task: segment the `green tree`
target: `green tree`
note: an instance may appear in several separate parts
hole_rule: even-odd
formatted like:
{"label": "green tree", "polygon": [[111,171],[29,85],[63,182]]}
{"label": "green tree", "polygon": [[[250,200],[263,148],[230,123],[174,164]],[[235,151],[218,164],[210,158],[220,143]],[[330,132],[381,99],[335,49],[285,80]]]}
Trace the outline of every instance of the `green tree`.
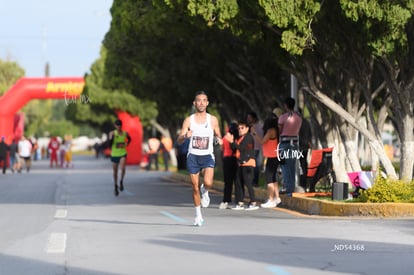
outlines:
{"label": "green tree", "polygon": [[24,76],[25,73],[24,69],[19,66],[16,62],[6,60],[6,61],[0,59],[0,95],[2,95],[7,91],[14,85],[17,80]]}
{"label": "green tree", "polygon": [[[412,86],[413,80],[412,65],[412,29],[413,1],[352,1],[348,0],[334,1],[283,1],[261,0],[256,3],[263,8],[275,34],[281,37],[280,47],[285,49],[290,56],[290,71],[300,77],[306,91],[329,109],[336,117],[336,125],[340,127],[342,120],[356,129],[367,138],[373,151],[377,154],[386,171],[391,177],[395,177],[395,170],[385,153],[381,139],[379,126],[384,120],[384,109],[375,109],[373,98],[377,93],[383,93],[383,102],[396,117],[395,123],[398,130],[402,146],[401,169],[401,177],[409,180],[412,176],[414,159],[407,157],[414,150],[413,124],[413,97]],[[220,1],[189,0],[188,10],[190,14],[199,14],[204,17],[208,26],[212,24],[211,16],[222,19],[214,22],[220,27],[228,27],[235,29],[234,22],[238,22],[235,18],[242,17],[239,1],[229,1],[225,4]],[[358,124],[359,116],[355,117],[348,107],[356,100],[358,113],[364,112],[369,124],[368,129]],[[328,85],[338,79],[341,87]],[[348,139],[345,127],[342,131],[342,138]],[[261,18],[261,12],[257,5],[257,18]],[[338,22],[346,22],[347,27],[343,28]],[[335,101],[338,97],[348,99],[344,101]],[[333,56],[335,63],[329,64]],[[351,56],[350,62],[344,57]],[[347,54],[344,49],[352,49]],[[183,4],[182,0],[174,3]],[[342,17],[341,21],[333,20]],[[383,84],[384,80],[386,84],[386,89]],[[332,33],[328,29],[337,32]]]}
{"label": "green tree", "polygon": [[[250,26],[250,33],[255,33],[255,38],[248,34],[238,37],[228,30],[217,29],[206,26],[200,17],[192,17],[187,14],[186,9],[179,5],[175,6],[170,2],[168,7],[163,0],[146,1],[126,0],[124,1],[114,1],[112,8],[112,23],[103,43],[108,49],[108,57],[106,63],[106,75],[111,87],[123,87],[131,90],[137,98],[147,98],[157,102],[159,110],[162,110],[157,117],[157,121],[171,129],[180,127],[183,117],[189,113],[195,91],[202,89],[208,92],[211,104],[209,110],[217,109],[224,120],[235,120],[245,115],[247,111],[253,110],[258,111],[260,116],[266,116],[287,92],[285,81],[286,75],[269,56],[277,56],[276,48],[268,46],[277,43],[270,34],[271,30],[264,28],[260,24],[245,22],[245,27]],[[266,45],[267,51],[263,51],[262,45]]]}
{"label": "green tree", "polygon": [[106,56],[106,49],[103,47],[101,51],[101,57],[91,66],[91,74],[85,76],[85,87],[80,100],[73,102],[68,102],[66,108],[66,115],[72,120],[79,124],[87,124],[97,128],[102,128],[102,132],[107,132],[113,128],[113,122],[116,117],[116,111],[126,111],[133,115],[138,115],[143,123],[147,123],[156,116],[157,112],[156,103],[148,100],[141,100],[134,96],[126,90],[122,89],[116,89],[106,88],[104,82],[107,81],[104,75],[104,67]]}

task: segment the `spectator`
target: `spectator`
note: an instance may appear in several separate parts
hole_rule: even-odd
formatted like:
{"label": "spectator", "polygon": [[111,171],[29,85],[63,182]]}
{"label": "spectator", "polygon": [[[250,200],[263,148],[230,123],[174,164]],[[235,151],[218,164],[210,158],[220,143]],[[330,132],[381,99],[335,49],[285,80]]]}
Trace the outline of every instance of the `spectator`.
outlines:
{"label": "spectator", "polygon": [[[30,172],[31,166],[31,158],[33,145],[32,144],[25,136],[22,136],[20,142],[19,140],[18,147],[19,157],[22,162],[24,162],[26,169],[27,172]],[[20,164],[19,172],[21,172],[22,168],[23,168],[23,164]]]}
{"label": "spectator", "polygon": [[3,136],[1,137],[0,146],[0,162],[2,165],[2,173],[4,174],[6,173],[7,165],[7,156],[8,152],[10,149],[9,144],[8,146],[5,142],[5,137]]}
{"label": "spectator", "polygon": [[153,163],[155,167],[155,170],[159,171],[158,155],[160,148],[161,143],[159,139],[155,137],[151,137],[148,141],[148,145],[149,151],[148,150],[149,158],[149,164],[147,168],[150,171]]}
{"label": "spectator", "polygon": [[68,168],[70,167],[73,168],[72,157],[72,150],[71,152],[72,145],[72,141],[69,139],[65,141],[65,150],[64,161],[67,169]]}
{"label": "spectator", "polygon": [[64,167],[65,162],[66,146],[66,141],[63,139],[61,144],[60,144],[58,152],[59,162],[60,167]]}
{"label": "spectator", "polygon": [[101,152],[101,145],[97,142],[95,142],[93,146],[94,152],[95,150],[95,156],[97,160],[100,156]]}
{"label": "spectator", "polygon": [[244,189],[246,185],[249,193],[250,201],[246,209],[249,210],[255,210],[259,208],[256,203],[255,194],[253,184],[254,169],[256,165],[255,157],[254,144],[254,140],[253,136],[249,132],[249,124],[244,121],[239,121],[238,126],[238,130],[239,138],[237,139],[232,135],[226,136],[232,147],[236,152],[238,163],[237,175],[235,189],[235,199],[236,205],[233,210],[244,210]]}
{"label": "spectator", "polygon": [[175,143],[177,162],[177,169],[179,170],[183,170],[187,169],[187,167],[186,163],[188,151],[189,143],[189,139],[185,139],[182,144],[180,144],[177,142]]}
{"label": "spectator", "polygon": [[55,164],[55,167],[58,167],[58,152],[60,147],[60,143],[56,136],[53,136],[49,142],[48,147],[49,156],[50,160],[50,168],[53,168],[53,164]]}
{"label": "spectator", "polygon": [[10,155],[10,166],[11,170],[13,173],[17,170],[18,172],[19,168],[19,163],[18,148],[18,144],[16,139],[13,139],[12,143],[10,146],[9,157]]}
{"label": "spectator", "polygon": [[163,159],[165,170],[166,171],[170,170],[169,169],[170,152],[172,148],[172,139],[168,137],[164,136],[161,137],[160,149]]}
{"label": "spectator", "polygon": [[301,116],[296,112],[294,112],[295,100],[289,97],[285,101],[285,113],[280,116],[278,120],[280,136],[279,143],[279,159],[283,159],[284,163],[281,165],[283,178],[288,196],[291,196],[295,189],[296,162],[297,160],[294,154],[297,153],[298,148],[298,144],[299,132],[301,126],[302,120]]}
{"label": "spectator", "polygon": [[266,208],[273,208],[280,204],[281,200],[279,196],[279,191],[277,179],[277,172],[279,163],[278,158],[277,150],[278,146],[278,139],[279,135],[278,126],[278,118],[273,115],[264,120],[263,131],[264,135],[262,139],[255,133],[254,129],[250,129],[256,141],[262,144],[263,155],[266,159],[265,176],[265,180],[267,185],[268,195],[268,201],[260,206]]}
{"label": "spectator", "polygon": [[[260,172],[262,168],[263,159],[262,150],[262,145],[258,142],[254,141],[254,147],[256,166],[254,169],[253,186],[258,186],[259,182]],[[258,137],[262,138],[263,136],[262,123],[260,123],[257,114],[254,112],[249,112],[247,115],[247,122],[251,131],[253,128],[255,132]]]}
{"label": "spectator", "polygon": [[235,185],[237,173],[238,163],[237,164],[236,150],[231,147],[229,140],[229,135],[232,135],[237,141],[238,137],[238,127],[237,123],[231,123],[223,141],[223,170],[224,186],[224,190],[223,199],[219,206],[219,209],[225,209],[229,208],[232,201],[232,197],[233,187]]}

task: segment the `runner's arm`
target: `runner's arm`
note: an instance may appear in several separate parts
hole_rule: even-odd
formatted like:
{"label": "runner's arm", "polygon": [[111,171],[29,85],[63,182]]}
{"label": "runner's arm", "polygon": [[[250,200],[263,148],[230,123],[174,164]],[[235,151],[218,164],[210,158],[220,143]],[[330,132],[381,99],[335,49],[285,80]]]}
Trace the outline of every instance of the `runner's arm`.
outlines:
{"label": "runner's arm", "polygon": [[182,128],[177,139],[177,143],[180,144],[182,144],[184,141],[186,139],[190,137],[191,137],[190,123],[190,119],[188,116],[184,121],[182,127]]}
{"label": "runner's arm", "polygon": [[131,138],[128,132],[126,132],[127,143],[127,147],[129,145],[132,139]]}

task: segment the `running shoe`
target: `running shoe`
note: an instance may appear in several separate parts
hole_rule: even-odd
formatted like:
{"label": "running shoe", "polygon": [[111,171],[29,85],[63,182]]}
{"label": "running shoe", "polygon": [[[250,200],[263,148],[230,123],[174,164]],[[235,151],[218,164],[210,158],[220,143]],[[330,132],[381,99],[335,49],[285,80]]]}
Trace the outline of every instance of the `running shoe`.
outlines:
{"label": "running shoe", "polygon": [[197,226],[201,227],[204,223],[204,221],[202,217],[196,216],[194,222],[195,223],[192,225]]}
{"label": "running shoe", "polygon": [[236,206],[230,209],[234,210],[244,210],[245,208],[243,203],[240,203],[236,205]]}
{"label": "running shoe", "polygon": [[229,207],[228,202],[221,202],[219,206],[219,209],[228,209]]}
{"label": "running shoe", "polygon": [[210,200],[209,195],[207,189],[204,188],[204,184],[202,184],[201,187],[201,204],[203,208],[207,208],[209,206],[210,202]]}
{"label": "running shoe", "polygon": [[275,201],[276,202],[276,206],[277,206],[282,202],[280,198],[281,197],[277,197]]}
{"label": "running shoe", "polygon": [[261,204],[261,207],[264,208],[273,208],[277,206],[276,200],[269,200],[265,203]]}
{"label": "running shoe", "polygon": [[257,203],[253,203],[249,204],[249,206],[244,210],[256,210],[260,208],[255,204]]}

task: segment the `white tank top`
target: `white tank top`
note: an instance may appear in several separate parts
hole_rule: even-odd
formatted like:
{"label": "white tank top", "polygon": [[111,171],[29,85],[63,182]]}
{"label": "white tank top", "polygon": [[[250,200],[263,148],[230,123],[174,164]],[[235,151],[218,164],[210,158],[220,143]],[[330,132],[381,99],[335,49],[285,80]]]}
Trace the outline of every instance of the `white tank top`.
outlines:
{"label": "white tank top", "polygon": [[211,125],[211,121],[210,114],[207,113],[206,120],[203,124],[196,123],[194,114],[190,116],[190,129],[192,132],[192,134],[189,145],[189,153],[196,155],[206,155],[213,154],[213,144],[214,132]]}

